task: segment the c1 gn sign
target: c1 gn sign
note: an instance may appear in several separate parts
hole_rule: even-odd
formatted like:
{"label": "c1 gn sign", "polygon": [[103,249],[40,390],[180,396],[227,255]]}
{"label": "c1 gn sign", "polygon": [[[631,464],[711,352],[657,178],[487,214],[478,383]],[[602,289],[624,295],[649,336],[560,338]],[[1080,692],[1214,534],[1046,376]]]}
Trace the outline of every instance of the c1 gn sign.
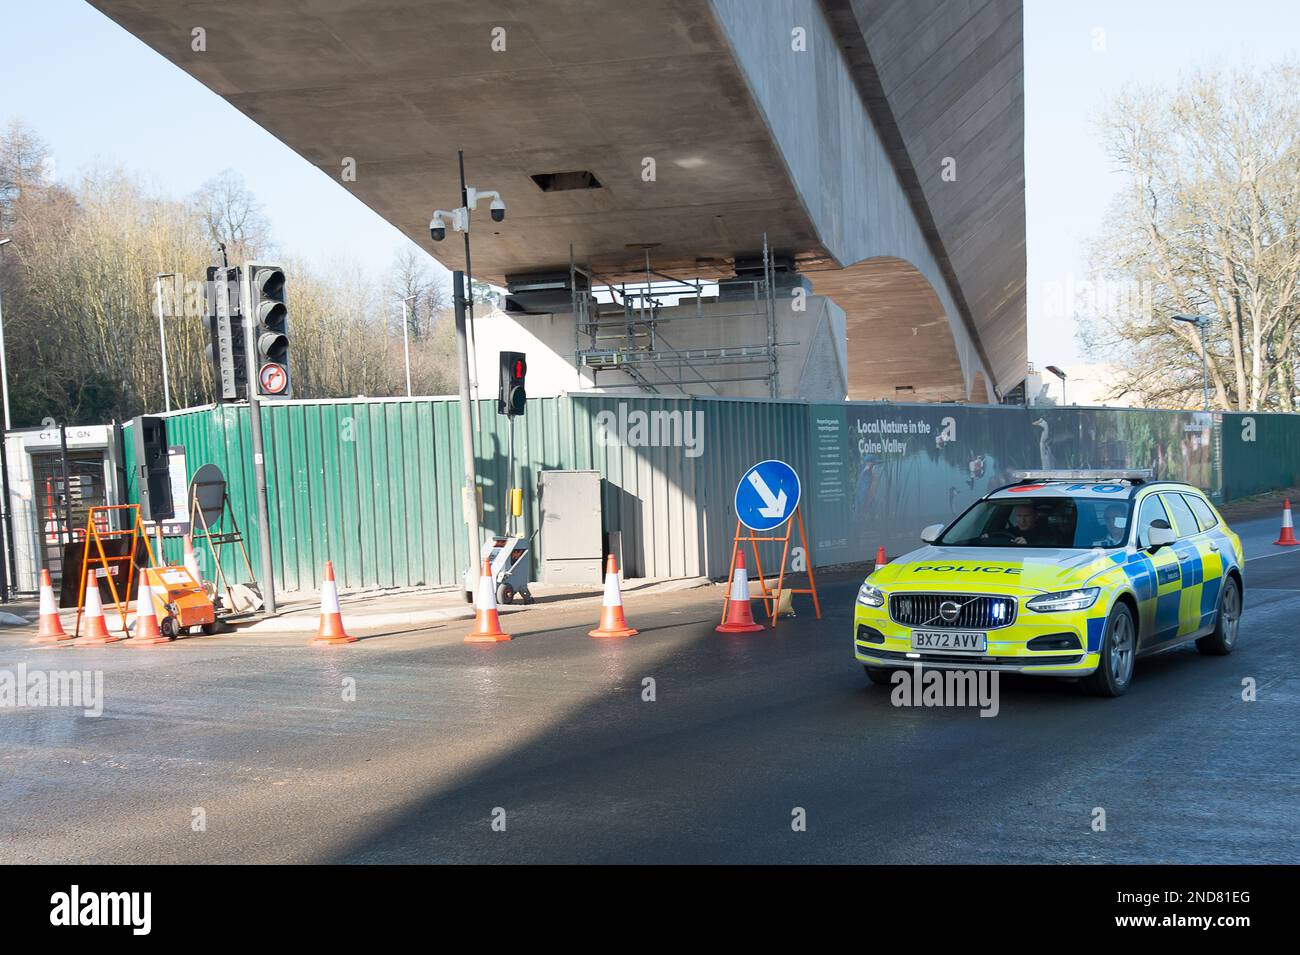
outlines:
{"label": "c1 gn sign", "polygon": [[801,490],[798,475],[787,463],[777,460],[767,460],[753,466],[745,472],[738,484],[735,495],[735,511],[740,522],[755,532],[769,531],[783,524],[793,513],[799,503]]}

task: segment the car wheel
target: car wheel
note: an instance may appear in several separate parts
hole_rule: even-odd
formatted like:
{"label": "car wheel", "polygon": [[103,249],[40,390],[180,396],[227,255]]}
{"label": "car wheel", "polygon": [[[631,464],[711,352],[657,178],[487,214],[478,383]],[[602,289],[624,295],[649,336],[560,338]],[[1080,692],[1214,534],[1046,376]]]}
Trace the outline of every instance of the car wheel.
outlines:
{"label": "car wheel", "polygon": [[883,667],[877,667],[868,665],[864,665],[864,669],[867,676],[872,683],[878,685],[887,686],[892,684],[892,678],[896,670],[895,668]]}
{"label": "car wheel", "polygon": [[1100,651],[1100,659],[1096,671],[1081,681],[1084,689],[1092,695],[1117,698],[1127,691],[1132,679],[1136,654],[1137,630],[1133,613],[1125,603],[1117,602],[1112,609],[1106,625]]}
{"label": "car wheel", "polygon": [[1234,578],[1227,576],[1220,595],[1215,627],[1211,634],[1196,640],[1196,647],[1202,654],[1221,656],[1231,654],[1237,640],[1242,602],[1240,586]]}

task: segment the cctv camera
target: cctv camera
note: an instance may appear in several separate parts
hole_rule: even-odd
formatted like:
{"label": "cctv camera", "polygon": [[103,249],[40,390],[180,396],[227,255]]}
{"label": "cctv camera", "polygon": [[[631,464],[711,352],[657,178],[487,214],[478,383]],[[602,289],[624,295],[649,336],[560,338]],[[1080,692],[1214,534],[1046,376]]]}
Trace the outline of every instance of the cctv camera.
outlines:
{"label": "cctv camera", "polygon": [[492,220],[496,222],[502,222],[505,218],[506,207],[504,201],[497,197],[490,203],[490,212]]}
{"label": "cctv camera", "polygon": [[440,214],[435,214],[432,219],[429,226],[431,236],[434,242],[439,242],[445,238],[446,230],[445,225]]}

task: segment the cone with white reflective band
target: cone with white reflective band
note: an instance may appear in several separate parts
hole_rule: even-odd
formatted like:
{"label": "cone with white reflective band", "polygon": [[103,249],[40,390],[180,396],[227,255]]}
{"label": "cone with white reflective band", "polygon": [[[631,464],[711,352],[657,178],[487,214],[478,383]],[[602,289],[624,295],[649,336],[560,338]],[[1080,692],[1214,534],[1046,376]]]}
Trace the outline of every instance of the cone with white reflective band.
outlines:
{"label": "cone with white reflective band", "polygon": [[886,556],[885,548],[882,545],[877,548],[873,569],[878,569],[888,563]]}
{"label": "cone with white reflective band", "polygon": [[326,561],[321,588],[321,614],[317,635],[308,643],[315,646],[344,644],[357,642],[358,638],[347,634],[342,620],[335,580],[331,561]]}
{"label": "cone with white reflective band", "polygon": [[184,551],[183,564],[186,569],[198,584],[202,588],[203,580],[200,571],[196,553],[193,544],[192,535],[186,533],[183,537],[183,543]]}
{"label": "cone with white reflective band", "polygon": [[755,622],[752,613],[747,572],[742,551],[738,549],[731,584],[731,588],[722,623],[715,627],[716,632],[725,633],[734,633],[755,632],[765,630],[763,626]]}
{"label": "cone with white reflective band", "polygon": [[122,637],[111,634],[107,629],[98,584],[98,571],[92,568],[89,572],[82,620],[85,628],[73,644],[77,646],[92,646],[108,644],[119,641]]}
{"label": "cone with white reflective band", "polygon": [[72,636],[68,634],[63,627],[58,611],[57,602],[54,594],[50,575],[48,569],[42,569],[41,574],[40,597],[40,611],[38,631],[36,635],[30,642],[34,644],[50,644],[73,640]]}
{"label": "cone with white reflective band", "polygon": [[623,637],[635,635],[638,631],[628,625],[623,608],[619,583],[619,572],[615,555],[610,553],[607,559],[603,598],[599,626],[588,633],[589,637]]}
{"label": "cone with white reflective band", "polygon": [[464,642],[471,643],[483,642],[488,643],[510,641],[512,637],[501,630],[495,596],[495,585],[490,562],[485,560],[480,574],[475,606],[475,627],[465,638]]}
{"label": "cone with white reflective band", "polygon": [[1282,522],[1279,539],[1274,542],[1275,545],[1286,546],[1297,546],[1300,542],[1296,538],[1294,533],[1291,506],[1289,499],[1284,500]]}
{"label": "cone with white reflective band", "polygon": [[147,581],[147,574],[143,571],[140,575],[136,608],[135,633],[123,643],[123,647],[143,647],[168,643],[169,641],[161,632],[153,604],[152,591]]}

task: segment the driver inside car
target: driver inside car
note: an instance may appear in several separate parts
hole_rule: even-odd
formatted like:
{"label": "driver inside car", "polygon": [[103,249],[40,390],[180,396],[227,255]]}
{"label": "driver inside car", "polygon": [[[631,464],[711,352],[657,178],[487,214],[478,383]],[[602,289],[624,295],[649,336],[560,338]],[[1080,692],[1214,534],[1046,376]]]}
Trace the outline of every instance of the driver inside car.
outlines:
{"label": "driver inside car", "polygon": [[1029,504],[1018,504],[1012,509],[1007,530],[1012,545],[1033,546],[1040,546],[1052,543],[1050,530],[1040,518],[1034,506]]}

